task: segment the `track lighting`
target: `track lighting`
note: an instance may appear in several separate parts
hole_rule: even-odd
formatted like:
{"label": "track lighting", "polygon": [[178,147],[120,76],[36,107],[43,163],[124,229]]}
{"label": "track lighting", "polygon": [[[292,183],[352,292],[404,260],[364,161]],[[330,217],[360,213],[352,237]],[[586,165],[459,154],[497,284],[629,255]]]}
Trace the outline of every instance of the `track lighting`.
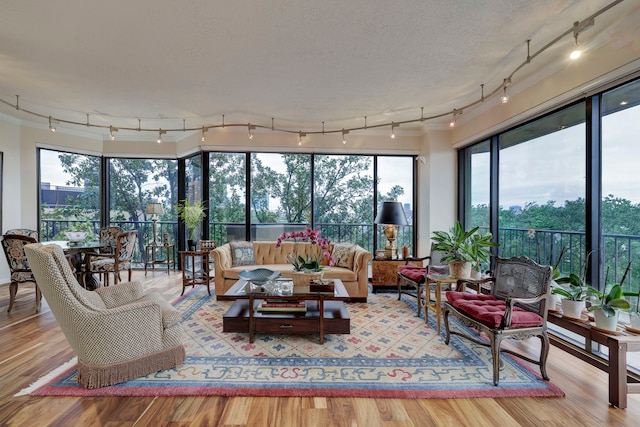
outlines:
{"label": "track lighting", "polygon": [[303,141],[303,139],[306,135],[306,133],[300,131],[299,134],[299,138],[298,145],[301,146]]}
{"label": "track lighting", "polygon": [[449,127],[451,128],[455,127],[456,123],[456,117],[462,114],[464,110],[460,109],[454,109],[452,113],[453,116],[451,122],[450,120]]}
{"label": "track lighting", "polygon": [[248,136],[250,140],[252,140],[254,136],[254,132],[253,131],[255,130],[256,126],[249,123],[248,126]]}
{"label": "track lighting", "polygon": [[394,129],[400,125],[393,122],[391,124],[391,134],[390,136],[393,140],[395,137],[395,133]]}
{"label": "track lighting", "polygon": [[49,130],[54,133],[56,132],[56,128],[53,125],[52,117],[50,115],[49,117]]}
{"label": "track lighting", "polygon": [[201,142],[205,142],[205,133],[207,130],[208,129],[203,126],[201,132]]}
{"label": "track lighting", "polygon": [[342,129],[342,143],[345,144],[347,143],[346,135],[350,132],[343,129]]}
{"label": "track lighting", "polygon": [[109,130],[109,136],[111,141],[114,141],[116,139],[114,133],[114,132],[118,131],[118,128],[116,128],[110,125]]}
{"label": "track lighting", "polygon": [[159,129],[158,134],[157,143],[161,143],[162,141],[162,135],[165,134],[166,134],[166,130]]}

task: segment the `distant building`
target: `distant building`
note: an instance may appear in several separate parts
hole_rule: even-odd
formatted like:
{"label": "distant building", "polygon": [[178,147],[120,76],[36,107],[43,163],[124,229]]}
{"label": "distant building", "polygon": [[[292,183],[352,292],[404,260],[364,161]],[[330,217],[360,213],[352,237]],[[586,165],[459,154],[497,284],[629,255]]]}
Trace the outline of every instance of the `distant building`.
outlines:
{"label": "distant building", "polygon": [[46,207],[60,207],[71,206],[75,204],[74,201],[82,196],[84,192],[84,187],[54,186],[46,182],[41,182],[41,203]]}

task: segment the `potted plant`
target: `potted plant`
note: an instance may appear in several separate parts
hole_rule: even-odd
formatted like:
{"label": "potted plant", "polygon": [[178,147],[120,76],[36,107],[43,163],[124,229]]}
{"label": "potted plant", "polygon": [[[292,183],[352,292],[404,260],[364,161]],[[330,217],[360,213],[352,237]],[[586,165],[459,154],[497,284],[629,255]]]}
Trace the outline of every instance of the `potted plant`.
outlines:
{"label": "potted plant", "polygon": [[[330,247],[331,243],[329,239],[322,237],[320,229],[312,229],[308,227],[303,231],[298,231],[286,232],[279,236],[275,243],[276,248],[281,247],[283,241],[288,240],[293,240],[295,253],[288,253],[287,260],[293,267],[292,277],[295,285],[308,284],[310,280],[322,279],[323,274],[323,270],[325,266],[321,264],[321,258],[324,257],[328,260],[328,266],[334,266],[334,260],[330,252]],[[306,242],[310,242],[312,246],[317,245],[319,250],[314,253],[312,249],[304,258],[298,252],[298,241]]]}
{"label": "potted plant", "polygon": [[598,328],[604,329],[612,331],[616,331],[619,314],[620,310],[630,310],[630,303],[625,299],[623,290],[621,284],[616,284],[610,288],[609,292],[601,292],[594,288],[591,288],[590,305],[588,310],[594,312],[595,322]]}
{"label": "potted plant", "polygon": [[188,245],[190,250],[195,249],[195,244],[194,239],[196,235],[196,232],[201,222],[206,216],[205,208],[201,201],[197,201],[193,203],[186,199],[176,205],[176,210],[179,218],[183,220],[187,229]]}
{"label": "potted plant", "polygon": [[583,311],[586,305],[586,301],[589,297],[592,288],[584,283],[583,279],[575,273],[572,273],[568,276],[560,277],[554,280],[556,284],[552,290],[552,294],[560,295],[562,298],[561,303],[563,315],[570,318],[580,319]]}
{"label": "potted plant", "polygon": [[477,268],[481,268],[481,262],[488,263],[491,255],[490,247],[499,245],[491,240],[492,234],[488,233],[481,235],[478,232],[480,228],[476,226],[468,231],[464,230],[460,222],[456,221],[455,225],[448,232],[440,231],[434,231],[434,235],[432,239],[434,242],[434,250],[441,252],[443,254],[442,261],[449,263],[450,271],[451,276],[459,278],[470,278],[472,264],[475,264]]}

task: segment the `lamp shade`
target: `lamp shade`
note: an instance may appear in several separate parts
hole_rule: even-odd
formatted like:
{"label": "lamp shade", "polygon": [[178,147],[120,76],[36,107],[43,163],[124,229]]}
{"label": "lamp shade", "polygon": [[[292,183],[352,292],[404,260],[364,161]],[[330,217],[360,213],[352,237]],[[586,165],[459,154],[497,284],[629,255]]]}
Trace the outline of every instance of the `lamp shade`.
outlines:
{"label": "lamp shade", "polygon": [[378,213],[374,221],[374,224],[384,224],[406,226],[408,224],[404,210],[401,203],[393,201],[389,201],[387,202],[383,202],[382,207]]}
{"label": "lamp shade", "polygon": [[146,207],[146,214],[159,214],[157,215],[163,214],[163,208],[161,203],[151,202],[153,203],[148,203]]}

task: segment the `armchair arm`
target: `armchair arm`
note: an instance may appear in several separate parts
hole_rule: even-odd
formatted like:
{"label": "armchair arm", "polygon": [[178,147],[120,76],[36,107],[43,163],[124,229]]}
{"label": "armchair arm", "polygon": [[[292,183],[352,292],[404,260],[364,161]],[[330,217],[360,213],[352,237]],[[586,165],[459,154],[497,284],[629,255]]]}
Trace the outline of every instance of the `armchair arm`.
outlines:
{"label": "armchair arm", "polygon": [[98,288],[93,292],[99,294],[107,308],[113,308],[136,301],[144,296],[144,290],[140,281],[133,281],[131,282],[121,283],[116,286],[102,287]]}
{"label": "armchair arm", "polygon": [[513,308],[517,303],[524,304],[533,304],[547,298],[547,293],[543,294],[540,294],[535,297],[531,298],[507,298],[505,301],[506,305],[504,314],[501,322],[501,326],[505,328],[509,327],[511,324],[511,320]]}

